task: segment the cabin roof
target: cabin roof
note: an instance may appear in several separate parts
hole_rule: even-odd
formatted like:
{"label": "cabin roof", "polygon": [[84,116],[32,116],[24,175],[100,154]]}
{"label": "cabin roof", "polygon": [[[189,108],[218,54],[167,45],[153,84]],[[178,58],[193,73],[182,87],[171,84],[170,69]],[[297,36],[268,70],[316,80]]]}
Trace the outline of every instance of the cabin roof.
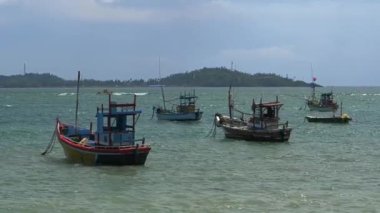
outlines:
{"label": "cabin roof", "polygon": [[112,115],[110,116],[115,115],[113,116],[120,115],[136,115],[142,113],[142,111],[140,110],[131,110],[127,111],[121,111],[120,113],[120,111],[108,113],[110,112],[106,111],[102,113],[103,112],[99,112],[95,115],[98,117],[99,116],[107,116]]}
{"label": "cabin roof", "polygon": [[327,92],[329,93],[322,93],[321,96],[332,96],[334,94],[331,92]]}
{"label": "cabin roof", "polygon": [[180,99],[192,99],[199,98],[197,96],[193,95],[180,95]]}
{"label": "cabin roof", "polygon": [[256,105],[256,107],[269,107],[282,106],[283,104],[279,102],[269,102],[265,103],[261,103]]}

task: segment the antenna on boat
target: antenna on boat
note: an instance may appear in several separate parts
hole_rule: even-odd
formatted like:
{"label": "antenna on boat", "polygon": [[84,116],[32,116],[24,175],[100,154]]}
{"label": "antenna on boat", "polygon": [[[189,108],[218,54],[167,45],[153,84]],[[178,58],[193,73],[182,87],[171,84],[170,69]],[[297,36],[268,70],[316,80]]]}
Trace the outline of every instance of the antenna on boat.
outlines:
{"label": "antenna on boat", "polygon": [[26,74],[26,62],[24,62],[24,65],[23,70],[25,76]]}
{"label": "antenna on boat", "polygon": [[79,98],[79,91],[80,75],[80,71],[78,71],[77,84],[76,99],[76,104],[75,119],[75,129],[77,132],[78,122],[78,114]]}

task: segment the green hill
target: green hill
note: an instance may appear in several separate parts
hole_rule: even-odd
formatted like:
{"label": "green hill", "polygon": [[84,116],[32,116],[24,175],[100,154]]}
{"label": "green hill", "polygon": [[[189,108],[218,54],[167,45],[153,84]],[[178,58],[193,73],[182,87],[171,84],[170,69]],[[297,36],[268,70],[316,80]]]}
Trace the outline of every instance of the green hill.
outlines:
{"label": "green hill", "polygon": [[64,86],[67,82],[63,79],[58,77],[47,73],[41,74],[32,73],[28,73],[28,74],[21,75],[5,76],[0,76],[0,87],[6,88],[11,87],[49,87]]}
{"label": "green hill", "polygon": [[[88,79],[81,80],[81,86],[88,87],[114,87],[118,86],[122,87],[155,85],[159,84],[167,86],[212,87],[223,87],[231,85],[235,87],[309,87],[310,84],[300,81],[295,81],[291,79],[285,78],[275,74],[266,74],[264,73],[250,74],[237,71],[232,71],[226,68],[222,67],[220,68],[205,68],[184,73],[177,73],[161,79],[150,79],[146,81],[142,80],[109,80],[103,81]],[[0,76],[0,87],[4,88],[27,87],[71,87],[76,86],[76,81],[72,80],[66,80],[51,74],[45,73],[43,74],[29,73],[24,75]]]}
{"label": "green hill", "polygon": [[227,86],[231,85],[235,87],[307,87],[311,85],[302,81],[295,81],[291,79],[285,78],[275,74],[258,73],[254,75],[237,71],[232,71],[226,68],[220,67],[222,68],[205,68],[189,72],[183,73],[174,74],[162,79],[160,83],[169,86],[189,86],[212,87],[218,87]]}

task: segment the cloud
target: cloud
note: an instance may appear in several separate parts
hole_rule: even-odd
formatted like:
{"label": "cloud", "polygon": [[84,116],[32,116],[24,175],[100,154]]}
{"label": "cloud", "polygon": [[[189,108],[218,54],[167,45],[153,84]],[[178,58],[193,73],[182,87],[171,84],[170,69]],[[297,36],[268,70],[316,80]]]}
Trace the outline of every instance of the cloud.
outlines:
{"label": "cloud", "polygon": [[18,1],[16,0],[0,0],[0,5],[3,5],[12,3]]}
{"label": "cloud", "polygon": [[226,19],[235,15],[234,4],[228,1],[217,0],[203,1],[170,1],[169,3],[165,1],[148,3],[136,1],[129,2],[117,0],[30,0],[0,0],[0,6],[12,3],[16,4],[27,11],[37,13],[43,16],[46,15],[56,18],[93,22],[129,22],[134,23],[169,22],[181,20],[205,20]]}
{"label": "cloud", "polygon": [[31,11],[37,11],[39,14],[51,16],[55,18],[69,19],[92,22],[113,22],[148,23],[177,21],[182,19],[193,20],[203,20],[209,18],[224,17],[227,5],[221,1],[196,1],[192,2],[174,1],[169,4],[167,2],[163,2],[163,6],[156,3],[151,5],[143,2],[125,2],[118,0],[54,0],[54,2],[51,0],[0,0],[0,5],[11,2],[16,2],[23,7]]}
{"label": "cloud", "polygon": [[[19,0],[18,2],[29,11],[33,11],[46,16],[47,15],[55,18],[79,20],[79,21],[98,22],[145,22],[155,20],[161,20],[157,10],[147,8],[129,7],[121,5],[118,0],[54,0],[54,2],[50,0]],[[2,1],[7,2],[12,0],[0,0],[0,5]]]}
{"label": "cloud", "polygon": [[222,57],[231,59],[231,58],[235,59],[244,60],[290,60],[295,58],[296,54],[289,48],[280,47],[276,46],[272,46],[274,47],[270,47],[251,49],[235,49],[223,50],[221,53]]}
{"label": "cloud", "polygon": [[111,4],[117,2],[117,0],[98,0],[99,2],[107,4]]}

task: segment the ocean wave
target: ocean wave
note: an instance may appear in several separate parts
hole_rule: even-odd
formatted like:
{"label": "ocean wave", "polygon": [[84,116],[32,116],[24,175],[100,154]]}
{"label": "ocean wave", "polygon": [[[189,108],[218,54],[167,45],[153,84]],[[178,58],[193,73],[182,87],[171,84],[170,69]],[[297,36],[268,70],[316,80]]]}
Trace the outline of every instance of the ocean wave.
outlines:
{"label": "ocean wave", "polygon": [[112,94],[116,96],[126,95],[128,93],[122,92],[113,92]]}
{"label": "ocean wave", "polygon": [[134,93],[120,92],[113,92],[112,94],[116,96],[127,95],[131,95],[142,96],[148,94],[148,93],[141,92],[139,93]]}
{"label": "ocean wave", "polygon": [[374,94],[368,93],[361,93],[363,94],[357,93],[352,93],[348,95],[353,96],[380,96],[380,94],[378,93],[372,93]]}
{"label": "ocean wave", "polygon": [[58,96],[65,96],[70,95],[71,96],[77,94],[75,93],[69,93],[65,92],[63,93],[59,93]]}

